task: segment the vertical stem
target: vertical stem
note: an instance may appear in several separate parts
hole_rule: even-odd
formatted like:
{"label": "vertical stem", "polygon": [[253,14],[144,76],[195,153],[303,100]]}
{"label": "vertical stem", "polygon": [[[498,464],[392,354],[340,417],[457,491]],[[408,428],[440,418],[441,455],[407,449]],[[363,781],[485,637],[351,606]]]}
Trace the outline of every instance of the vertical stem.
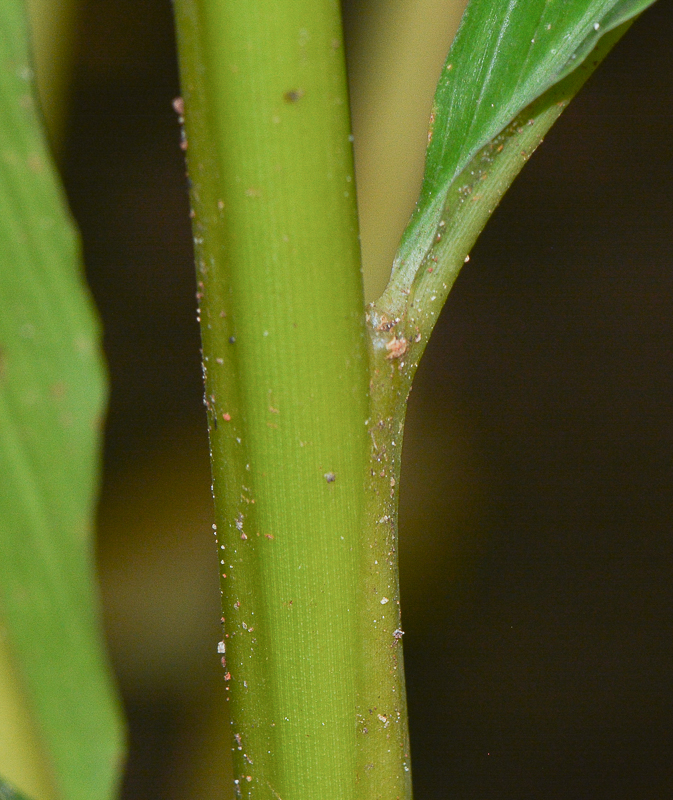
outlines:
{"label": "vertical stem", "polygon": [[206,388],[225,623],[226,675],[231,703],[236,785],[238,796],[288,800],[344,800],[356,794],[356,678],[361,666],[357,619],[360,543],[365,507],[363,484],[367,458],[367,360],[354,187],[339,6],[337,0],[175,0],[188,148]]}
{"label": "vertical stem", "polygon": [[362,800],[410,800],[412,795],[410,751],[404,673],[398,559],[398,504],[402,443],[407,400],[415,367],[405,364],[405,341],[397,337],[396,321],[380,314],[372,303],[367,312],[370,364],[370,414],[367,427],[369,439],[369,460],[366,484],[366,510],[362,541],[360,593],[360,622],[361,662],[358,698],[358,767],[359,771],[358,798]]}

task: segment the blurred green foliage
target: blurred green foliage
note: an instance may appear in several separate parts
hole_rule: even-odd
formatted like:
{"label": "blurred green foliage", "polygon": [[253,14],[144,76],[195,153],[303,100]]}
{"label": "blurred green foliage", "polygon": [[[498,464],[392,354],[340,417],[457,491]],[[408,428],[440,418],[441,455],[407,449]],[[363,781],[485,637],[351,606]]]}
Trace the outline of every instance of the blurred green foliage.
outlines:
{"label": "blurred green foliage", "polygon": [[[0,124],[0,306],[0,544],[0,617],[4,684],[1,692],[3,775],[38,799],[45,797],[106,800],[115,794],[119,778],[123,734],[118,707],[104,653],[93,557],[93,521],[98,484],[102,421],[107,389],[98,322],[82,276],[79,243],[47,145],[36,101],[23,3],[7,0],[0,4],[0,94],[4,108]],[[42,751],[37,766],[27,762],[26,751]]]}

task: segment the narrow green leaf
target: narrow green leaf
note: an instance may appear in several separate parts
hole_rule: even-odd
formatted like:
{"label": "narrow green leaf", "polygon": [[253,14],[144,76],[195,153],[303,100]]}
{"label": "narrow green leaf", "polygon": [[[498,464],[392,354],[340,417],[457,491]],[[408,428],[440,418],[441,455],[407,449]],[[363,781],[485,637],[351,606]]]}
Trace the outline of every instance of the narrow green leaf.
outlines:
{"label": "narrow green leaf", "polygon": [[581,65],[605,35],[632,19],[651,4],[654,0],[510,0],[503,2],[488,0],[470,0],[439,80],[431,118],[425,176],[418,205],[403,236],[393,270],[393,278],[400,272],[406,285],[410,282],[433,241],[450,187],[478,152],[506,128],[526,107]]}
{"label": "narrow green leaf", "polygon": [[102,646],[92,549],[92,520],[98,479],[101,420],[106,397],[105,372],[100,352],[100,329],[82,279],[78,239],[48,153],[35,104],[23,6],[19,0],[1,0],[0,11],[0,361],[0,622],[45,752],[48,770],[53,776],[57,796],[71,800],[104,800],[112,796],[118,779],[122,737],[117,706]]}

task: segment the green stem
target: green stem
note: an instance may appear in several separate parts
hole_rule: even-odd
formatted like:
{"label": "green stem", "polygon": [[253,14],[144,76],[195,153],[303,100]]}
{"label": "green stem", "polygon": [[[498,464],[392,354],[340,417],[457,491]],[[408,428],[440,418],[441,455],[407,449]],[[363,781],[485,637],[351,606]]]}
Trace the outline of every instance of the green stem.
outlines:
{"label": "green stem", "polygon": [[288,800],[342,800],[356,793],[356,679],[361,667],[357,633],[359,555],[364,513],[368,369],[344,64],[338,4],[332,0],[217,2],[178,0],[176,10],[194,220],[199,295],[225,625],[226,675],[230,698],[236,784],[239,796]]}
{"label": "green stem", "polygon": [[398,500],[404,420],[410,384],[393,347],[385,347],[393,338],[389,332],[391,326],[370,307],[367,316],[371,378],[368,429],[370,454],[366,484],[366,511],[362,542],[360,593],[360,635],[362,664],[359,677],[358,716],[359,772],[358,797],[362,800],[406,800],[412,796],[410,751],[403,660],[398,558]]}

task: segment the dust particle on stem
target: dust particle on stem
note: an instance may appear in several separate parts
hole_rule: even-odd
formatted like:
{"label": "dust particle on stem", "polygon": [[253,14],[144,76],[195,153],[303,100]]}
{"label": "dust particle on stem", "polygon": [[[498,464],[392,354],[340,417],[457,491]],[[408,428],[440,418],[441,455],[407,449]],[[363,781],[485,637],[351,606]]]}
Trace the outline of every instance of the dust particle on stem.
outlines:
{"label": "dust particle on stem", "polygon": [[284,93],[283,98],[285,102],[293,104],[298,102],[305,94],[304,90],[300,89],[293,89]]}

